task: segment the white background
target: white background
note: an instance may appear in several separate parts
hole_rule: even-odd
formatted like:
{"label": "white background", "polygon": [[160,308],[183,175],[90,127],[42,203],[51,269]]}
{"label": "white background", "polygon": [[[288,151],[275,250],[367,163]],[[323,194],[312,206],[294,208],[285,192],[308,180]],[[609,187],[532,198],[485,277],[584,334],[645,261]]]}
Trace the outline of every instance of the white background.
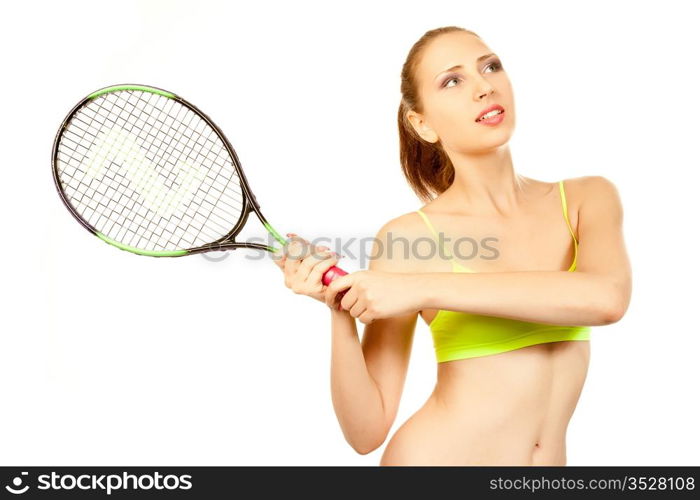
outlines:
{"label": "white background", "polygon": [[[13,2],[4,6],[0,36],[2,55],[2,267],[0,465],[377,465],[385,446],[363,457],[345,443],[330,402],[330,314],[324,305],[286,289],[279,269],[268,259],[252,260],[241,250],[216,263],[199,256],[159,260],[122,252],[89,235],[63,208],[51,180],[50,155],[55,132],[69,109],[87,93],[113,83],[143,83],[173,91],[199,106],[222,128],[235,147],[265,216],[280,233],[295,232],[307,238],[371,238],[387,220],[422,206],[399,172],[397,124],[400,68],[412,44],[428,29],[454,24],[477,32],[501,58],[513,84],[519,118],[511,145],[516,172],[548,182],[586,175],[603,175],[615,183],[623,200],[625,236],[633,270],[633,300],[624,319],[614,325],[593,328],[591,366],[580,401],[568,430],[568,465],[679,465],[700,463],[698,394],[699,362],[697,234],[699,71],[696,50],[700,43],[690,2],[345,2],[198,2]],[[429,329],[419,320],[405,390],[392,433],[424,403],[435,384],[436,367]],[[366,268],[355,251],[339,265],[350,271]],[[253,215],[245,234],[265,235]]]}

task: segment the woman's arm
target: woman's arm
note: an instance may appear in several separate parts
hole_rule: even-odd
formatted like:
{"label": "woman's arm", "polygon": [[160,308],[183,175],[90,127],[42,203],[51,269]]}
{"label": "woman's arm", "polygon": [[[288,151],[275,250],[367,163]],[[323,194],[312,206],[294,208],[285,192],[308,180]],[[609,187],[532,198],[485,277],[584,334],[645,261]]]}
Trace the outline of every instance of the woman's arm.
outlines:
{"label": "woman's arm", "polygon": [[587,272],[557,272],[454,273],[424,273],[416,276],[420,289],[424,291],[424,307],[457,311],[508,318],[518,320],[563,325],[600,325],[612,323],[619,319],[619,310],[614,299],[612,286],[604,277]]}
{"label": "woman's arm", "polygon": [[410,315],[379,320],[365,326],[362,342],[359,341],[355,318],[346,311],[331,310],[332,326],[331,382],[332,400],[335,412],[346,441],[360,454],[366,454],[378,448],[385,440],[396,416],[406,376],[417,315]]}
{"label": "woman's arm", "polygon": [[[365,326],[362,341],[359,340],[355,318],[346,310],[331,309],[332,331],[331,388],[334,410],[346,440],[359,454],[366,454],[376,449],[384,442],[395,419],[405,381],[417,317],[416,313],[377,320]],[[370,260],[370,270],[400,271],[401,262],[384,258]],[[375,240],[386,241],[386,235],[392,224],[391,220],[379,232]],[[372,255],[376,255],[375,247]]]}
{"label": "woman's arm", "polygon": [[624,314],[629,304],[631,293],[631,267],[625,249],[622,226],[623,212],[617,189],[609,180],[600,176],[592,176],[581,179],[580,191],[582,200],[579,216],[578,233],[580,238],[576,271],[480,273],[427,273],[415,275],[419,290],[423,291],[423,307],[467,312],[475,314],[490,315],[525,321],[567,325],[603,325],[618,321]]}
{"label": "woman's arm", "polygon": [[[363,338],[359,340],[355,318],[349,312],[331,307],[331,386],[333,406],[347,442],[359,453],[366,454],[379,447],[384,441],[395,419],[407,371],[417,313],[412,311],[374,322],[365,327]],[[337,258],[321,251],[323,247],[315,248],[307,241],[289,232],[287,236],[294,236],[286,252],[275,255],[274,263],[283,270],[286,286],[296,293],[306,295],[323,302],[334,282],[354,274],[339,277],[327,287],[322,284],[322,277],[329,268],[337,263]],[[403,261],[388,259],[385,254],[370,262],[370,268],[400,272],[405,270]],[[389,229],[396,225],[394,219],[381,228],[372,251],[376,255],[378,238],[385,245]],[[305,251],[301,244],[307,245]]]}

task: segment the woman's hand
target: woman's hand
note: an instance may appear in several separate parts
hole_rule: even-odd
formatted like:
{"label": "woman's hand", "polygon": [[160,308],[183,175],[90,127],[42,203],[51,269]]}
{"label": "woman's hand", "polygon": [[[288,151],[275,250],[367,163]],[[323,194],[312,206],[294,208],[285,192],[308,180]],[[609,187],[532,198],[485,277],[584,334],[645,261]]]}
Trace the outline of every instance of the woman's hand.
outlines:
{"label": "woman's hand", "polygon": [[366,324],[370,323],[376,319],[386,318],[419,311],[422,307],[422,298],[420,294],[421,286],[417,275],[408,273],[394,273],[367,270],[354,272],[337,278],[328,285],[325,295],[325,302],[330,307],[337,307],[336,294],[341,291],[349,288],[340,302],[340,308],[348,310],[351,315]]}
{"label": "woman's hand", "polygon": [[338,255],[330,251],[326,246],[314,247],[307,241],[291,232],[286,235],[291,236],[291,240],[283,249],[273,254],[273,261],[284,272],[284,284],[297,294],[306,295],[325,303],[325,293],[327,288],[321,281],[322,277],[328,269],[337,264],[338,260]]}

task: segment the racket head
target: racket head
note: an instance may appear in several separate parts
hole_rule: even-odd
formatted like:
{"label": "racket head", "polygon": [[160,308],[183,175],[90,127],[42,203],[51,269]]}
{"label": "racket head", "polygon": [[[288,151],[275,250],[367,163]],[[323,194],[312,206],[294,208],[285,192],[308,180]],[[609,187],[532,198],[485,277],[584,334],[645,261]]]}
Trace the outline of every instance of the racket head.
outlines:
{"label": "racket head", "polygon": [[254,211],[268,232],[281,243],[286,242],[264,218],[250,189],[235,151],[223,133],[206,114],[184,99],[169,91],[146,85],[123,84],[106,87],[90,94],[77,103],[64,119],[55,137],[52,154],[52,166],[54,182],[61,199],[71,214],[89,231],[104,241],[132,253],[160,257],[173,257],[214,250],[223,250],[244,247],[275,251],[273,247],[254,243],[236,242],[235,237],[245,224],[250,211]]}

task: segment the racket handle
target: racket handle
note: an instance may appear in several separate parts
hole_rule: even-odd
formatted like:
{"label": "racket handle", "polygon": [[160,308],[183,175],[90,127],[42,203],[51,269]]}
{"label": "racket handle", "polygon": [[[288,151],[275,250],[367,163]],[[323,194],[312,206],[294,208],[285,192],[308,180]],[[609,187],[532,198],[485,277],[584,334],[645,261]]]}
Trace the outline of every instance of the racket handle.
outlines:
{"label": "racket handle", "polygon": [[[336,266],[332,266],[334,267],[329,268],[326,272],[322,277],[322,283],[327,286],[334,280],[338,278],[347,274],[347,272]],[[339,302],[345,294],[347,290],[343,290],[336,295],[336,300]],[[339,304],[338,311],[342,309]]]}
{"label": "racket handle", "polygon": [[333,266],[326,271],[322,278],[322,283],[327,286],[330,282],[339,277],[348,274],[347,272],[337,266]]}

